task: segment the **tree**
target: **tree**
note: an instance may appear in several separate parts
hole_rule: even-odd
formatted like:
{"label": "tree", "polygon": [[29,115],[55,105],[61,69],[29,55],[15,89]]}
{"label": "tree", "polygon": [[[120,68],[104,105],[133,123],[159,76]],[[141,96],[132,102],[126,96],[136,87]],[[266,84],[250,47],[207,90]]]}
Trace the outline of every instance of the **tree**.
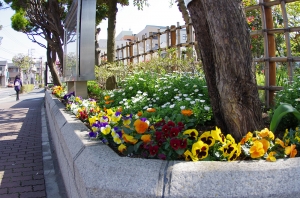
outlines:
{"label": "tree", "polygon": [[31,66],[33,63],[32,59],[30,59],[32,58],[23,54],[18,54],[12,58],[12,62],[15,63],[13,64],[19,68],[20,75],[22,75],[22,70],[24,71],[25,69],[26,79],[23,79],[24,83],[26,84],[30,84],[29,81],[28,77],[31,72]]}
{"label": "tree", "polygon": [[235,0],[224,0],[220,1],[206,0],[193,0],[187,6],[192,19],[194,29],[200,52],[208,88],[210,100],[212,107],[216,123],[224,133],[231,133],[236,139],[240,139],[249,131],[260,130],[263,124],[262,119],[261,103],[259,98],[255,75],[251,68],[252,58],[250,47],[250,35],[245,15],[241,1]]}
{"label": "tree", "polygon": [[[51,73],[53,78],[53,83],[57,85],[61,85],[60,79],[56,70],[56,58],[58,58],[61,64],[63,61],[63,55],[64,35],[64,31],[63,22],[72,3],[72,0],[39,0],[41,1],[31,0],[26,1],[20,0],[5,0],[6,3],[10,3],[11,8],[15,10],[16,14],[12,18],[12,27],[17,31],[25,33],[31,41],[38,44],[46,49],[47,49],[47,60],[49,67]],[[97,4],[96,16],[96,20],[97,24],[101,22],[101,20],[107,16],[107,6],[104,4]],[[37,41],[36,37],[41,37],[47,41],[47,45]]]}
{"label": "tree", "polygon": [[[118,3],[122,5],[123,6],[128,6],[129,4],[129,0],[98,0],[97,2],[101,4],[106,4],[108,7],[108,13],[107,15],[108,21],[107,36],[108,34],[107,43],[107,62],[113,62],[115,59],[116,54],[115,49],[115,44],[116,24],[116,16],[118,11],[117,6]],[[133,5],[138,7],[139,10],[143,9],[143,5],[147,5],[148,0],[133,0]]]}

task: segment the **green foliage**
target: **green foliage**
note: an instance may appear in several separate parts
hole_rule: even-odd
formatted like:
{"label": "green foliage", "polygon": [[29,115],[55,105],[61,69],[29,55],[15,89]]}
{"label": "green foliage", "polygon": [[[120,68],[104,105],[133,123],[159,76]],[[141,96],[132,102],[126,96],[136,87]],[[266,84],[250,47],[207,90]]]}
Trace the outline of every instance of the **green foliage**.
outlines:
{"label": "green foliage", "polygon": [[[283,82],[284,89],[280,91],[277,92],[275,98],[275,106],[274,106],[272,111],[270,112],[271,116],[274,114],[275,109],[277,109],[280,105],[284,103],[289,104],[297,110],[299,110],[300,108],[300,88],[299,90],[300,84],[300,76],[295,76],[293,83],[289,82],[287,78],[284,79]],[[299,120],[293,115],[291,114],[287,114],[287,115],[283,117],[281,121],[278,125],[278,130],[280,131],[284,131],[285,129],[294,128],[299,124]]]}
{"label": "green foliage", "polygon": [[23,84],[21,88],[21,92],[20,90],[21,93],[26,93],[30,92],[34,89],[34,85],[32,84]]}
{"label": "green foliage", "polygon": [[17,11],[11,18],[12,22],[12,28],[17,31],[26,32],[26,31],[28,28],[29,22],[25,17],[25,12],[23,10],[19,10],[21,11]]}
{"label": "green foliage", "polygon": [[278,106],[274,112],[270,125],[270,130],[273,132],[275,132],[277,128],[277,127],[281,120],[285,115],[289,113],[293,113],[295,117],[299,120],[300,120],[300,112],[298,111],[293,107],[289,104],[287,104],[283,103]]}

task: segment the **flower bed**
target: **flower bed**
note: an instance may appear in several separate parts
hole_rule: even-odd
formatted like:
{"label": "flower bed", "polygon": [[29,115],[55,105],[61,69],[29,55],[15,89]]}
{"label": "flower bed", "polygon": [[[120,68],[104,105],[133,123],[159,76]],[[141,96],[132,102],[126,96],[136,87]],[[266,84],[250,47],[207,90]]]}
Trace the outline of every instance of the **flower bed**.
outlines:
{"label": "flower bed", "polygon": [[[170,119],[155,118],[151,117],[151,113],[155,112],[155,108],[148,108],[146,113],[138,112],[135,114],[124,114],[119,106],[110,108],[100,108],[93,99],[83,99],[74,96],[74,92],[63,96],[67,102],[66,109],[72,112],[92,130],[89,133],[90,138],[101,141],[109,145],[120,154],[124,156],[137,156],[141,158],[169,160],[176,160],[197,161],[201,160],[210,161],[227,161],[257,159],[265,159],[268,161],[274,161],[278,158],[295,157],[297,154],[296,146],[300,143],[300,132],[298,128],[295,130],[287,130],[282,140],[278,138],[275,139],[274,134],[266,128],[260,131],[250,132],[239,142],[236,142],[234,138],[229,134],[223,135],[220,129],[216,127],[214,130],[206,131],[201,133],[197,130],[188,125],[188,117],[192,111],[186,109],[182,110],[181,121],[176,122]],[[61,87],[54,87],[53,92],[57,94],[63,90]],[[110,101],[110,96],[105,96],[103,100]]]}

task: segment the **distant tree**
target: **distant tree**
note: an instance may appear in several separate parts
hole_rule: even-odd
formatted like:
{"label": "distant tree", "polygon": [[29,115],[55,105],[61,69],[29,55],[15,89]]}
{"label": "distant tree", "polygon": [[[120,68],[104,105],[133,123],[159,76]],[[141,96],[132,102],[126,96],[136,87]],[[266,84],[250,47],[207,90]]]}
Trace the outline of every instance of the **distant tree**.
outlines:
{"label": "distant tree", "polygon": [[28,76],[30,76],[31,70],[31,66],[33,63],[32,58],[28,56],[20,53],[18,54],[12,58],[12,63],[13,61],[14,65],[18,67],[19,69],[20,74],[18,75],[22,75],[22,71],[25,71],[26,77],[26,79],[23,79],[23,81],[25,84],[29,84],[29,81]]}
{"label": "distant tree", "polygon": [[[40,1],[32,0],[5,0],[6,3],[10,3],[11,8],[15,10],[16,14],[12,18],[12,26],[14,30],[19,31],[25,33],[32,42],[36,43],[47,50],[47,60],[51,74],[53,79],[53,83],[57,85],[61,85],[60,79],[56,70],[56,58],[58,58],[60,63],[63,63],[64,30],[63,23],[64,25],[64,20],[72,3],[72,0],[38,0]],[[106,4],[99,4],[98,2],[96,13],[96,23],[99,24],[103,18],[107,17],[107,8]],[[41,37],[47,41],[47,45],[40,42],[35,37]]]}
{"label": "distant tree", "polygon": [[[122,5],[123,6],[128,6],[129,4],[129,0],[98,0],[98,2],[105,4],[108,6],[108,16],[107,14],[108,21],[107,36],[108,34],[107,41],[107,61],[109,62],[113,62],[115,59],[116,54],[115,49],[115,45],[116,25],[116,16],[118,11],[117,6],[118,3]],[[147,5],[148,0],[133,0],[133,5],[137,7],[140,11],[141,8],[142,10],[144,5]]]}

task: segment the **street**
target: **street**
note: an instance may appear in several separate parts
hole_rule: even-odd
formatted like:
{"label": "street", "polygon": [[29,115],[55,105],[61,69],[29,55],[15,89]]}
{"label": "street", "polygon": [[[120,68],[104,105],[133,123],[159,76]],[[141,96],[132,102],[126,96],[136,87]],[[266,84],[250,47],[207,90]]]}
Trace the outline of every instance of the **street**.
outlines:
{"label": "street", "polygon": [[5,88],[7,87],[3,88],[0,88],[0,101],[1,101],[8,98],[13,97],[15,97],[16,93],[14,89],[15,88],[9,87]]}

